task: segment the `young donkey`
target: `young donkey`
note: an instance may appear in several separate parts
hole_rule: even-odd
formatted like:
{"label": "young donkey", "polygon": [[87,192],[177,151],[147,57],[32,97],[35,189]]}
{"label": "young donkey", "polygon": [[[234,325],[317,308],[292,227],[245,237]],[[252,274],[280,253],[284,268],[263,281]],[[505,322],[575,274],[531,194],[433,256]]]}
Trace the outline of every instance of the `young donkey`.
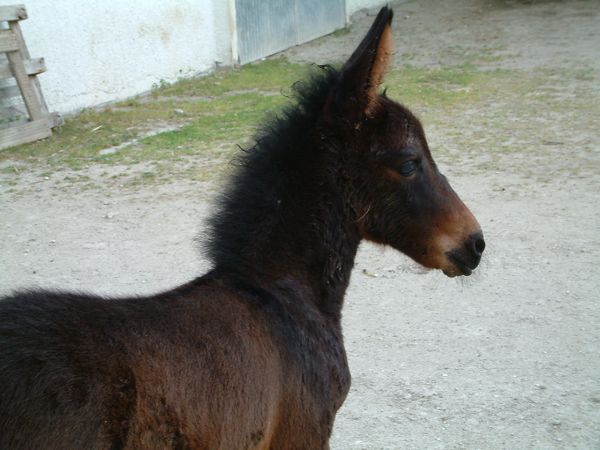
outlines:
{"label": "young donkey", "polygon": [[468,275],[478,264],[485,245],[478,222],[441,175],[432,159],[421,124],[407,109],[377,92],[392,55],[391,9],[383,8],[361,44],[340,71],[328,68],[298,89],[298,104],[266,127],[242,162],[212,221],[212,237],[207,248],[215,266],[209,273],[174,290],[147,298],[108,299],[62,292],[23,292],[0,301],[0,449],[115,449],[119,448],[268,449],[327,449],[335,414],[347,395],[350,381],[340,322],[342,304],[359,242],[365,239],[392,246],[427,267],[441,269],[447,276]]}

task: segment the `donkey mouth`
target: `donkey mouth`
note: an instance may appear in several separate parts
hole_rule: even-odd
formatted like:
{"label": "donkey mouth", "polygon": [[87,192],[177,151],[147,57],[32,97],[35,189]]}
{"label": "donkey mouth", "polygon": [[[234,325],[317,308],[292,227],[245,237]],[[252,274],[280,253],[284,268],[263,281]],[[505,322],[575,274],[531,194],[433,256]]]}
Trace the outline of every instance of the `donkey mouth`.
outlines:
{"label": "donkey mouth", "polygon": [[444,269],[443,272],[448,276],[452,277],[460,275],[468,276],[472,274],[473,270],[478,266],[479,260],[470,260],[466,258],[457,251],[451,251],[446,253],[446,255],[453,265],[454,270],[450,270]]}

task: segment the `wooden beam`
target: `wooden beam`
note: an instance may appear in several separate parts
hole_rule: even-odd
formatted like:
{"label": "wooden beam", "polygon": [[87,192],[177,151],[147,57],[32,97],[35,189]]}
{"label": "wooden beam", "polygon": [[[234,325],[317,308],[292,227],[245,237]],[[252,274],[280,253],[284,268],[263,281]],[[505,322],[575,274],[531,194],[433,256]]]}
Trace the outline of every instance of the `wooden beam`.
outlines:
{"label": "wooden beam", "polygon": [[43,119],[4,129],[0,129],[0,149],[7,148],[45,138],[50,137],[52,133],[48,125],[48,119]]}
{"label": "wooden beam", "polygon": [[16,5],[0,6],[0,21],[14,21],[27,19],[28,17],[25,5],[19,4],[21,5]]}
{"label": "wooden beam", "polygon": [[[47,71],[44,58],[36,58],[34,59],[27,59],[23,61],[26,71],[28,75],[36,75]],[[5,64],[0,64],[0,79],[5,79],[13,77],[10,67],[8,63],[3,63]]]}
{"label": "wooden beam", "polygon": [[[19,110],[13,107],[9,106],[7,107],[0,107],[0,121],[1,123],[3,118],[10,119],[9,124],[10,127],[15,126],[21,123],[28,123],[29,121],[26,113]],[[60,126],[64,124],[64,120],[62,116],[56,112],[52,112],[47,117],[48,127],[52,129]],[[0,134],[2,133],[2,129],[0,127]]]}
{"label": "wooden beam", "polygon": [[[17,38],[19,46],[19,51],[24,61],[31,58],[30,54],[26,45],[21,31],[19,22],[13,21],[9,22],[10,30],[14,33]],[[43,96],[39,81],[35,75],[31,75],[30,78],[32,81],[34,91],[38,99],[41,109],[42,115],[48,115],[49,111],[48,107]]]}
{"label": "wooden beam", "polygon": [[0,30],[0,52],[12,52],[18,50],[19,48],[17,37],[11,30]]}
{"label": "wooden beam", "polygon": [[34,121],[44,118],[49,114],[42,112],[38,96],[33,85],[32,81],[26,72],[20,52],[7,52],[7,58],[14,77],[20,89],[23,99],[28,111],[30,119]]}
{"label": "wooden beam", "polygon": [[0,149],[7,148],[52,136],[52,128],[62,123],[62,118],[57,114],[49,114],[36,75],[46,70],[43,58],[31,59],[20,29],[19,21],[27,18],[27,13],[24,5],[11,5],[9,6],[0,6],[0,21],[8,21],[9,30],[0,29],[0,53],[6,53],[8,64],[0,64],[0,79],[15,78],[18,87],[12,86],[0,88],[0,98],[9,98],[20,94],[27,109],[30,121],[24,123],[20,120],[16,120],[11,127],[0,129]]}

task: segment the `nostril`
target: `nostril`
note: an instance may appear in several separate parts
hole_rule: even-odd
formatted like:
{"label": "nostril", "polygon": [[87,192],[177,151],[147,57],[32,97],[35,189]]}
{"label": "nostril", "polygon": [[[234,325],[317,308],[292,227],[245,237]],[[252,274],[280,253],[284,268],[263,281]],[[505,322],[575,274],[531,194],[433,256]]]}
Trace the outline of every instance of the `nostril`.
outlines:
{"label": "nostril", "polygon": [[477,233],[470,236],[467,242],[467,246],[474,256],[481,257],[483,252],[485,248],[485,242],[481,233]]}
{"label": "nostril", "polygon": [[476,239],[475,244],[475,249],[478,254],[481,255],[485,249],[485,242],[483,238],[478,238],[480,239]]}

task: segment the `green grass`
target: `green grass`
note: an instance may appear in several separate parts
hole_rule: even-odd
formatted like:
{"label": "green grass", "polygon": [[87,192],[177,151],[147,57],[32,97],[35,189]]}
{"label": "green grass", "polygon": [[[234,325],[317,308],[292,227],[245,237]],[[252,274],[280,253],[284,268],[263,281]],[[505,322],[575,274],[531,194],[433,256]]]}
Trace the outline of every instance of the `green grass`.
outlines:
{"label": "green grass", "polygon": [[[304,77],[312,69],[307,65],[292,64],[282,59],[273,59],[200,78],[188,79],[169,85],[162,83],[148,95],[120,102],[101,110],[86,110],[71,118],[49,139],[5,150],[0,152],[1,173],[9,185],[28,169],[35,169],[43,177],[61,170],[78,171],[93,166],[120,167],[118,172],[107,170],[99,177],[109,182],[130,185],[160,183],[179,178],[210,181],[222,176],[238,144],[246,145],[265,116],[275,113],[288,102],[293,83]],[[507,145],[508,137],[521,136],[525,140],[535,135],[541,140],[553,140],[552,134],[576,126],[589,126],[600,117],[597,95],[589,95],[589,89],[597,79],[597,74],[588,68],[569,71],[542,70],[534,73],[504,70],[482,70],[474,59],[464,64],[438,68],[422,68],[407,66],[393,70],[385,80],[389,96],[410,107],[423,120],[426,130],[431,125],[444,130],[444,140],[465,152],[481,151],[482,144],[504,154],[524,150],[519,146]],[[96,186],[88,176],[70,174],[62,178],[64,183],[83,183],[87,186]],[[559,112],[561,119],[553,133],[545,133],[549,124],[540,120]],[[99,151],[126,143],[115,153],[102,155]],[[458,158],[457,152],[442,150],[449,161]],[[489,165],[497,164],[498,155],[489,158]],[[153,135],[147,135],[152,130],[164,130]],[[127,171],[138,166],[138,170]]]}
{"label": "green grass", "polygon": [[351,28],[349,26],[345,26],[347,27],[340,28],[336,30],[328,36],[332,36],[336,37],[340,36],[344,36],[350,33],[351,32]]}
{"label": "green grass", "polygon": [[[306,71],[306,67],[287,63],[281,60],[271,60],[260,64],[246,66],[239,70],[218,73],[207,77],[186,80],[152,90],[151,95],[118,103],[102,110],[86,110],[71,118],[49,139],[5,150],[0,153],[0,161],[14,161],[60,169],[78,170],[91,164],[134,163],[145,161],[169,159],[184,154],[191,154],[225,142],[234,143],[247,139],[264,114],[279,108],[287,101],[281,94]],[[110,155],[99,155],[100,150],[120,145],[138,138],[137,144]],[[165,127],[179,127],[179,131],[171,131],[151,137],[144,137],[149,130]],[[180,145],[186,146],[184,151],[174,151]]]}
{"label": "green grass", "polygon": [[175,84],[154,90],[153,94],[157,97],[162,96],[220,96],[224,94],[234,94],[239,91],[262,91],[279,93],[282,89],[286,89],[306,72],[306,67],[290,63],[283,59],[279,58],[248,65],[236,70],[228,71],[222,71],[206,77],[183,80]]}

